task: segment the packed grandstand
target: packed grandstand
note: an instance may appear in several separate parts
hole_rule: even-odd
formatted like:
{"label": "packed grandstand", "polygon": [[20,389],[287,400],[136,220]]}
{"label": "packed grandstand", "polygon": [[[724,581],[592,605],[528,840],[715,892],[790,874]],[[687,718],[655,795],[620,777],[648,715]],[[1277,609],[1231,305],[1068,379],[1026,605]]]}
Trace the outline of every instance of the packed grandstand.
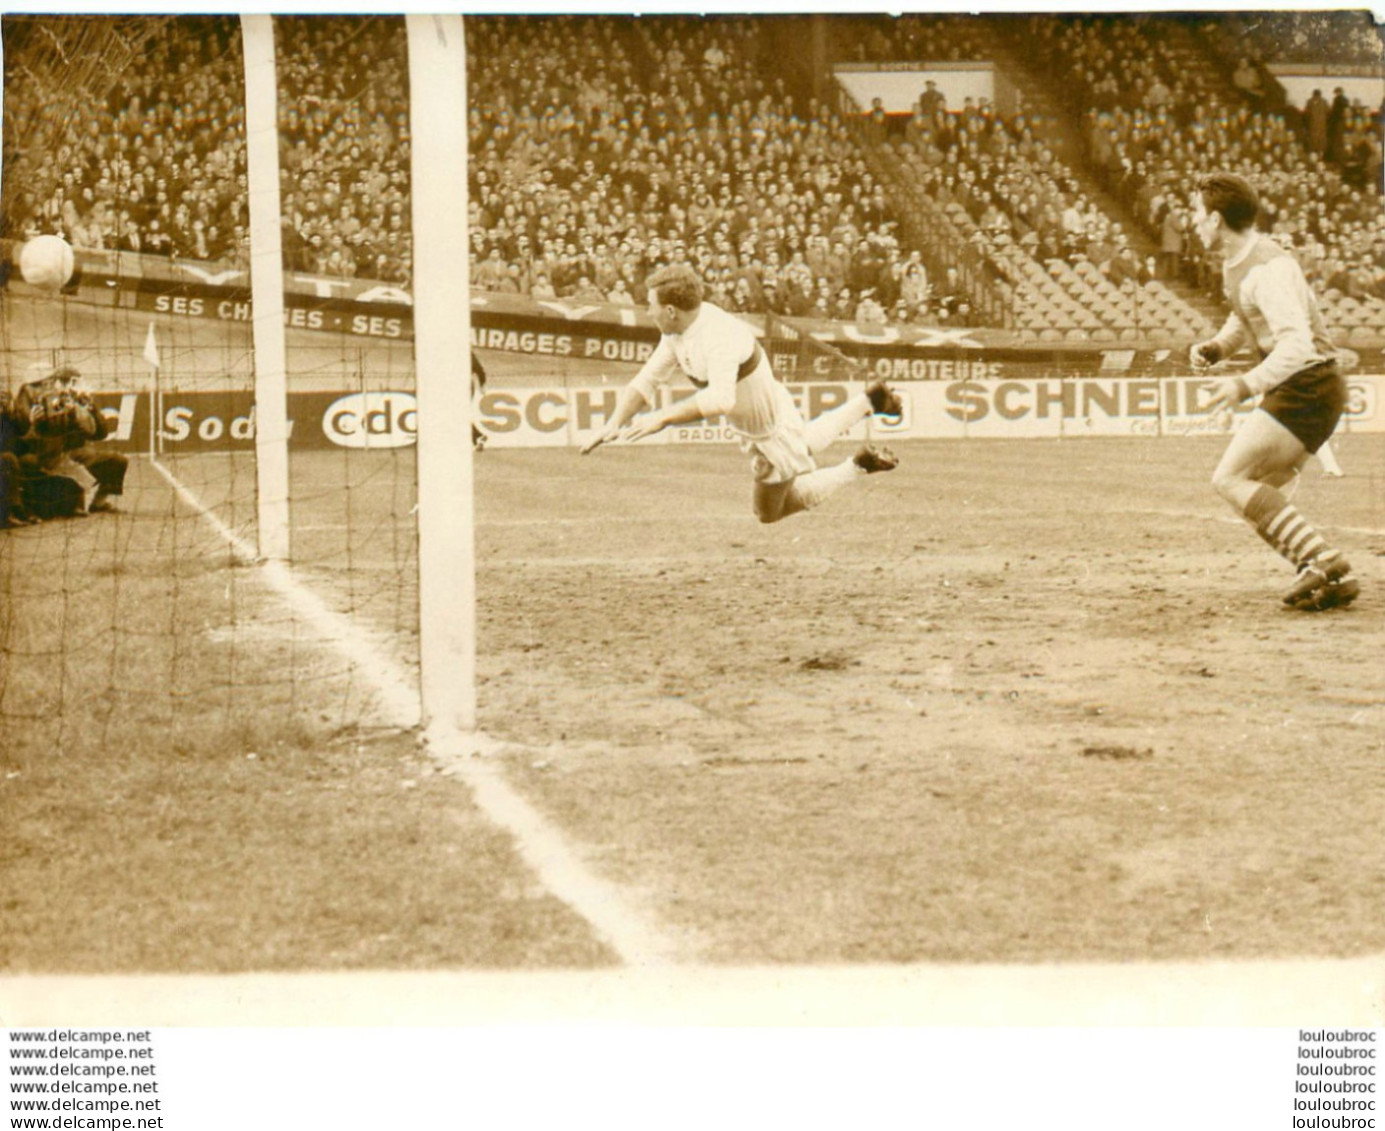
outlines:
{"label": "packed grandstand", "polygon": [[[1002,327],[1027,341],[1135,341],[1156,334],[1196,334],[1215,313],[1213,272],[1190,228],[1192,186],[1200,173],[1225,168],[1246,174],[1264,196],[1263,227],[1298,254],[1342,342],[1375,341],[1385,325],[1385,209],[1382,196],[1382,103],[1334,91],[1334,74],[1362,76],[1377,91],[1383,74],[1380,32],[1361,16],[1284,12],[1234,15],[737,17],[468,16],[471,280],[475,289],[585,304],[644,305],[643,279],[655,265],[686,260],[698,267],[712,299],[732,310],[885,325]],[[4,238],[60,233],[79,250],[124,250],[191,261],[248,264],[248,198],[240,31],[234,17],[144,17],[128,58],[63,85],[52,82],[53,28],[40,17],[6,17]],[[276,17],[284,254],[289,270],[408,287],[411,277],[409,93],[402,17]],[[904,108],[857,102],[838,79],[843,66],[918,73],[918,95]],[[995,98],[948,96],[946,76],[985,63],[998,76]],[[1306,100],[1281,79],[1286,65],[1311,62],[1323,79]],[[89,21],[128,41],[131,17],[85,17]]]}

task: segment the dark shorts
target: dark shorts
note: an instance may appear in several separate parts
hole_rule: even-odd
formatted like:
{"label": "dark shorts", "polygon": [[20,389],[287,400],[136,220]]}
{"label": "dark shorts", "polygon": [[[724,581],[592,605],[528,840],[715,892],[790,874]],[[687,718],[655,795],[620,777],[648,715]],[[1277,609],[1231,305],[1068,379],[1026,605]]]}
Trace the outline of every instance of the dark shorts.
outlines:
{"label": "dark shorts", "polygon": [[1328,361],[1299,372],[1265,394],[1259,407],[1287,428],[1311,454],[1316,452],[1333,433],[1345,408],[1347,397],[1347,386],[1334,361]]}

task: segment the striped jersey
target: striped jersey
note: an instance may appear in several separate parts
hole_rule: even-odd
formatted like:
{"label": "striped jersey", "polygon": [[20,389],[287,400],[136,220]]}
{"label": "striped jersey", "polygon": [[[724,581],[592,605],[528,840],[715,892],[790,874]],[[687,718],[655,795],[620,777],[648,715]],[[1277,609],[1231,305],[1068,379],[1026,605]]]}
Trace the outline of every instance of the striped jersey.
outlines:
{"label": "striped jersey", "polygon": [[1297,373],[1335,357],[1335,350],[1313,292],[1296,258],[1268,237],[1256,232],[1235,257],[1223,264],[1224,290],[1233,311],[1214,339],[1228,357],[1244,345],[1252,344],[1260,357],[1259,363],[1242,377],[1252,393],[1263,393]]}

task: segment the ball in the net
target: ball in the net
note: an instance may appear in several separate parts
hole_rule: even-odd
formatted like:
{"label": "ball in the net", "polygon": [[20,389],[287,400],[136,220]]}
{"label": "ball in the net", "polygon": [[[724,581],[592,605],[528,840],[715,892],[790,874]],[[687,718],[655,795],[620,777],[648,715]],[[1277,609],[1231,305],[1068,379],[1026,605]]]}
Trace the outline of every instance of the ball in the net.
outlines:
{"label": "ball in the net", "polygon": [[71,278],[76,264],[72,247],[60,237],[55,235],[40,235],[26,242],[20,252],[19,264],[21,276],[27,284],[56,294]]}

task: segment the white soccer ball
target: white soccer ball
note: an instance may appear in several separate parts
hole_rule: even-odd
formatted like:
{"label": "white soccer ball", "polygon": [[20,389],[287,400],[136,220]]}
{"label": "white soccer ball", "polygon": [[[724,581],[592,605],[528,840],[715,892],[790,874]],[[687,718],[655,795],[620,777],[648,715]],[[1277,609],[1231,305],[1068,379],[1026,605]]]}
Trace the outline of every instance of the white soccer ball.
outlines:
{"label": "white soccer ball", "polygon": [[71,279],[75,266],[75,257],[72,247],[60,237],[55,235],[40,235],[26,242],[20,252],[19,265],[21,275],[25,282],[33,286],[57,294]]}

